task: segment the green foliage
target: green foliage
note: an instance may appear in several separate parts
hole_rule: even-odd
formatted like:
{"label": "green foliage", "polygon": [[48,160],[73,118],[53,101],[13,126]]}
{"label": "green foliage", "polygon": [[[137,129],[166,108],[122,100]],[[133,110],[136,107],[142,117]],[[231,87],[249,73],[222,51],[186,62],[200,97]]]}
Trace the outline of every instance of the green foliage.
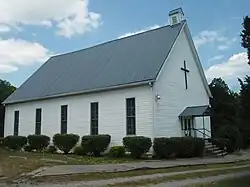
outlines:
{"label": "green foliage", "polygon": [[[219,138],[227,139],[226,144],[226,148],[229,153],[239,150],[241,147],[242,149],[242,136],[240,132],[237,127],[228,125],[224,125],[226,126],[221,126],[218,130],[216,134],[216,137]],[[221,141],[220,143],[222,143]]]}
{"label": "green foliage", "polygon": [[75,134],[55,134],[53,138],[53,143],[58,149],[62,151],[66,154],[68,154],[75,146],[79,140],[79,136]]}
{"label": "green foliage", "polygon": [[14,150],[19,150],[23,148],[27,143],[27,138],[23,136],[14,136],[10,135],[10,136],[5,137],[4,143],[7,148]]}
{"label": "green foliage", "polygon": [[139,136],[135,136],[131,137],[124,137],[123,140],[123,145],[125,146],[125,150],[131,153],[131,156],[135,158],[140,158],[141,156],[149,151],[152,145],[151,139],[149,137]]}
{"label": "green foliage", "polygon": [[220,78],[216,78],[214,79],[213,79],[209,86],[212,94],[214,96],[210,100],[211,107],[212,111],[212,116],[211,120],[212,126],[212,133],[216,132],[218,128],[225,124],[229,124],[234,125],[236,124],[237,114],[238,109],[237,94],[233,93],[229,88],[227,84]]}
{"label": "green foliage", "polygon": [[57,149],[54,145],[49,145],[46,151],[47,152],[52,154],[56,153]]}
{"label": "green foliage", "polygon": [[4,138],[2,137],[0,137],[0,148],[4,147],[5,146],[4,143]]}
{"label": "green foliage", "polygon": [[240,105],[239,110],[240,111],[239,118],[238,127],[243,136],[244,146],[245,147],[250,147],[250,77],[248,76],[247,75],[244,79],[244,80],[239,79],[240,85],[241,86],[239,100]]}
{"label": "green foliage", "polygon": [[194,145],[195,143],[194,148],[194,156],[196,157],[200,157],[204,156],[205,142],[203,139],[199,138],[194,138]]}
{"label": "green foliage", "polygon": [[125,147],[123,146],[113,146],[109,151],[108,155],[111,157],[124,157],[125,155]]}
{"label": "green foliage", "polygon": [[242,26],[243,24],[243,29],[241,33],[242,42],[241,44],[243,48],[247,49],[248,58],[248,62],[250,65],[250,17],[246,16],[246,18],[245,16],[243,22]]}
{"label": "green foliage", "polygon": [[81,146],[77,146],[77,148],[76,146],[73,152],[73,154],[83,156],[87,154],[85,149]]}
{"label": "green foliage", "polygon": [[86,153],[89,154],[96,156],[100,156],[107,148],[111,140],[111,136],[109,135],[87,135],[82,137],[82,141],[81,144],[84,149],[85,151],[86,149]]}
{"label": "green foliage", "polygon": [[27,152],[32,152],[33,150],[33,149],[30,145],[26,145],[24,148],[24,151]]}
{"label": "green foliage", "polygon": [[28,139],[28,143],[32,150],[34,150],[34,149],[38,151],[40,151],[44,149],[49,145],[50,141],[50,137],[49,137],[45,135],[30,135],[26,138]]}
{"label": "green foliage", "polygon": [[153,147],[155,155],[158,158],[189,158],[194,157],[203,156],[204,148],[205,148],[205,144],[203,140],[199,138],[185,137],[177,137],[167,138],[161,137],[163,138],[155,138],[154,141]]}
{"label": "green foliage", "polygon": [[178,142],[173,139],[162,137],[160,138],[155,138],[153,143],[153,147],[155,155],[158,158],[173,158],[177,157],[178,153],[177,148]]}
{"label": "green foliage", "polygon": [[211,142],[222,150],[227,149],[229,141],[227,138],[214,138],[209,141]]}
{"label": "green foliage", "polygon": [[9,83],[8,81],[2,80],[0,78],[0,137],[3,137],[4,133],[4,119],[5,109],[2,103],[8,96],[14,92],[16,88]]}

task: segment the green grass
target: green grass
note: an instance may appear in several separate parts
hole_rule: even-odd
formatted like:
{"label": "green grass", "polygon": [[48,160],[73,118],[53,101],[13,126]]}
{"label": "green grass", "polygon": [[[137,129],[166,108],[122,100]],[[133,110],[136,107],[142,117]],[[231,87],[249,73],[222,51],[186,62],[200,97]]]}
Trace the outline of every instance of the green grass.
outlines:
{"label": "green grass", "polygon": [[188,187],[249,187],[250,185],[250,176],[244,176],[246,177],[232,178],[223,180],[215,182],[205,183],[207,184],[201,184],[191,185]]}
{"label": "green grass", "polygon": [[250,161],[242,161],[242,162],[223,164],[211,164],[207,165],[189,166],[183,166],[161,169],[151,169],[137,170],[122,172],[114,172],[106,173],[104,172],[100,173],[96,173],[76,174],[70,175],[54,176],[38,177],[30,179],[31,181],[36,182],[41,182],[45,181],[53,183],[59,182],[78,181],[84,181],[95,180],[106,179],[122,177],[128,177],[146,175],[158,173],[168,173],[172,172],[189,171],[201,169],[213,169],[218,168],[229,167],[245,165],[250,164]]}
{"label": "green grass", "polygon": [[[1,150],[3,151],[0,151],[0,167],[3,172],[4,177],[6,177],[11,180],[16,178],[17,177],[21,174],[32,171],[39,168],[44,166],[61,165],[78,165],[97,164],[112,163],[116,163],[137,162],[142,160],[135,160],[129,157],[116,159],[107,157],[90,157],[86,156],[68,155],[59,154],[39,153],[16,152],[5,151]],[[51,161],[45,161],[40,159],[47,159],[60,160],[66,162],[64,163],[55,162]],[[16,158],[11,158],[8,156],[15,156]],[[19,157],[24,157],[27,159],[21,158],[17,158]]]}
{"label": "green grass", "polygon": [[[147,179],[134,182],[119,183],[111,185],[107,185],[107,187],[130,187],[147,185],[151,184],[157,184],[166,182],[182,180],[194,178],[203,178],[211,176],[216,176],[222,174],[234,173],[235,172],[249,171],[250,167],[247,167],[243,168],[231,169],[216,171],[197,172],[185,174],[179,174],[171,176],[161,177],[153,179]],[[194,187],[212,187],[210,186],[191,186]],[[237,186],[242,187],[244,187],[245,186],[241,186],[237,185]],[[225,186],[226,187],[233,187],[231,186]],[[223,186],[219,186],[219,187],[223,187]],[[248,187],[250,186],[249,184]]]}

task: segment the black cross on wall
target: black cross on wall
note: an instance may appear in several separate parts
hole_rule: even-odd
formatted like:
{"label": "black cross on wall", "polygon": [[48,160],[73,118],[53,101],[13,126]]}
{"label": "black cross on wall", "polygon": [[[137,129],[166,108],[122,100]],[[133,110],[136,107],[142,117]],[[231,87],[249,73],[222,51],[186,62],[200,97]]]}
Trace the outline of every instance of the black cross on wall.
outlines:
{"label": "black cross on wall", "polygon": [[181,68],[182,71],[183,69],[185,76],[185,84],[187,90],[188,88],[188,86],[187,73],[191,72],[186,68],[186,61],[184,61],[184,67]]}

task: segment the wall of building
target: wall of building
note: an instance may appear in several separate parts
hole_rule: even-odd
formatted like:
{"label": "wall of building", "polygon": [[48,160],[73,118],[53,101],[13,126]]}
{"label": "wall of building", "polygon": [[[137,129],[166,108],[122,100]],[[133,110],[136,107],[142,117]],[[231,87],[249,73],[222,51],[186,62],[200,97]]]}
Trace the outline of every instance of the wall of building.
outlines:
{"label": "wall of building", "polygon": [[[191,50],[185,30],[183,30],[178,39],[175,46],[172,51],[164,66],[153,88],[154,95],[159,95],[160,99],[155,101],[154,108],[154,122],[155,120],[154,132],[155,136],[166,136],[170,137],[175,136],[183,136],[184,134],[181,129],[181,125],[180,121],[178,117],[184,109],[188,106],[192,106],[209,105],[209,97],[207,93],[203,83],[197,66],[196,61]],[[184,73],[181,69],[184,65],[184,60],[186,61],[187,69],[191,70],[190,71],[187,76],[188,82],[188,89],[186,89],[185,84]],[[199,121],[196,121],[197,126],[200,126]]]}
{"label": "wall of building", "polygon": [[61,105],[68,105],[68,133],[75,133],[81,136],[90,134],[90,102],[99,102],[99,134],[110,134],[112,137],[111,145],[118,145],[122,143],[122,137],[126,136],[126,98],[135,97],[136,107],[136,135],[142,135],[152,137],[152,91],[149,85],[137,87],[103,92],[98,93],[78,95],[45,100],[22,103],[19,104],[7,105],[6,109],[5,126],[5,136],[9,135],[13,135],[14,125],[14,111],[19,109],[19,135],[23,135],[25,136],[35,133],[35,116],[36,108],[42,108],[42,124],[41,133],[52,137],[55,133],[59,133],[61,128],[60,119],[61,109]]}

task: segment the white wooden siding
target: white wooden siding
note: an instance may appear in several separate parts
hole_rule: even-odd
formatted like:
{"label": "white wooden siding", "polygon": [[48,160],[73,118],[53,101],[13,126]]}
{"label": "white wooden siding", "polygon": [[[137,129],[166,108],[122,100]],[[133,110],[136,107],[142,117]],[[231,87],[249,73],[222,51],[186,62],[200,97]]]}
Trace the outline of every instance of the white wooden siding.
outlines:
{"label": "white wooden siding", "polygon": [[6,109],[5,126],[5,136],[13,134],[14,122],[14,111],[18,109],[20,113],[19,122],[19,135],[23,135],[25,136],[35,133],[35,112],[36,108],[42,108],[42,118],[41,133],[51,137],[56,133],[60,132],[61,125],[60,122],[60,115],[61,105],[68,105],[68,121],[67,125],[68,129],[68,133],[75,133],[81,136],[86,135],[90,133],[90,102],[99,102],[99,134],[110,134],[112,138],[111,145],[120,145],[122,142],[122,137],[126,136],[126,98],[135,97],[136,107],[136,131],[137,135],[152,137],[152,89],[148,86],[142,86],[131,88],[123,89],[104,92],[65,97],[17,104],[7,105]]}
{"label": "white wooden siding", "polygon": [[[181,130],[181,124],[178,117],[181,112],[188,106],[209,105],[209,98],[199,73],[198,68],[196,63],[186,36],[185,30],[183,30],[178,39],[175,46],[172,51],[163,68],[156,82],[153,87],[154,95],[160,95],[160,100],[155,101],[154,110],[154,135],[158,137],[161,136],[166,136],[170,137],[175,136],[183,136],[183,132]],[[184,73],[181,69],[184,65],[184,60],[186,61],[187,69],[189,69],[191,73],[188,73],[188,90],[185,89],[185,84]],[[200,125],[197,120],[197,125]]]}

